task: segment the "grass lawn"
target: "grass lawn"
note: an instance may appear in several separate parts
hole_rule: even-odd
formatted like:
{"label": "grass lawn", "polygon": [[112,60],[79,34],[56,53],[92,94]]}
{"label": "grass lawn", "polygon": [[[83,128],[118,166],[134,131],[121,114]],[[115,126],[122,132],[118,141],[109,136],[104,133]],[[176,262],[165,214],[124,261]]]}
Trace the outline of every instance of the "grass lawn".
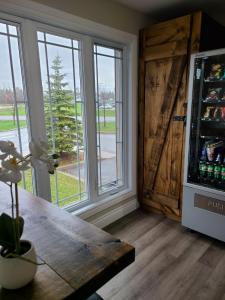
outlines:
{"label": "grass lawn", "polygon": [[[115,117],[115,109],[109,109],[111,110],[107,109],[105,111],[105,116],[108,117]],[[99,115],[102,116],[104,116],[104,109],[100,109],[99,111]]]}
{"label": "grass lawn", "polygon": [[[105,109],[105,116],[108,117],[115,117],[115,109]],[[82,115],[81,114],[82,105],[81,103],[77,103],[77,111],[76,111],[78,116]],[[104,116],[104,109],[99,109],[99,116]],[[73,113],[75,114],[75,108]]]}
{"label": "grass lawn", "polygon": [[[2,131],[6,131],[13,130],[17,128],[17,124],[10,120],[0,120],[0,132]],[[19,124],[20,122],[20,127],[23,128],[27,126],[26,123],[26,121],[20,121]]]}
{"label": "grass lawn", "polygon": [[[78,180],[59,171],[57,172],[58,182],[58,187],[59,199],[62,199],[72,195],[72,194],[76,194],[80,192],[79,182]],[[51,192],[52,196],[52,202],[56,204],[56,192],[55,185],[56,187],[55,175],[50,175]],[[27,170],[26,172],[25,170],[25,175],[26,189],[31,192],[32,192],[32,183],[31,170]],[[62,207],[70,204],[80,200],[78,195],[73,197],[67,200],[59,202],[59,206]],[[85,187],[83,183],[81,183],[81,192],[83,192]],[[22,187],[22,183],[20,183],[21,188]]]}
{"label": "grass lawn", "polygon": [[115,133],[116,129],[115,124],[115,122],[106,122],[105,126],[104,127],[104,122],[101,122],[100,125],[100,132],[103,133]]}
{"label": "grass lawn", "polygon": [[[6,107],[1,107],[0,110],[0,116],[12,116],[14,111],[13,108],[13,106],[4,106]],[[18,107],[18,112],[20,116],[24,116],[25,114],[25,105],[23,104],[19,104]]]}
{"label": "grass lawn", "polygon": [[[0,116],[12,116],[13,114],[13,106],[4,106],[0,107]],[[19,116],[23,116],[26,114],[25,111],[25,105],[23,104],[19,104],[18,107]],[[115,109],[106,109],[105,112],[105,116],[108,117],[114,117],[115,115]],[[81,103],[77,103],[77,108],[76,106],[77,114],[78,116],[82,116],[81,115],[82,104]],[[99,116],[104,116],[104,111],[105,110],[101,109],[99,111]],[[73,112],[75,115],[75,108]]]}
{"label": "grass lawn", "polygon": [[[17,128],[16,123],[13,122],[15,121],[5,120],[0,120],[0,132],[5,131],[15,130]],[[104,122],[101,122],[100,125],[100,132],[105,133],[115,133],[115,122],[106,122],[106,123],[104,127]],[[20,121],[20,128],[22,128],[26,127],[26,121]]]}

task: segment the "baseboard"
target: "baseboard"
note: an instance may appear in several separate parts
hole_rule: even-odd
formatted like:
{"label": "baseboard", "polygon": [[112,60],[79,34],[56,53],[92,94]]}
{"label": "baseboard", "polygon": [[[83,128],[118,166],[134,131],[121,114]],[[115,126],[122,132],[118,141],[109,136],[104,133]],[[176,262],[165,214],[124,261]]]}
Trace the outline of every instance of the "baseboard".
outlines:
{"label": "baseboard", "polygon": [[139,204],[136,198],[132,199],[130,199],[124,203],[122,203],[118,206],[114,208],[113,207],[106,211],[103,211],[102,213],[95,216],[92,216],[91,220],[86,219],[88,221],[94,225],[100,228],[103,228],[112,223],[125,216],[135,210],[139,207]]}

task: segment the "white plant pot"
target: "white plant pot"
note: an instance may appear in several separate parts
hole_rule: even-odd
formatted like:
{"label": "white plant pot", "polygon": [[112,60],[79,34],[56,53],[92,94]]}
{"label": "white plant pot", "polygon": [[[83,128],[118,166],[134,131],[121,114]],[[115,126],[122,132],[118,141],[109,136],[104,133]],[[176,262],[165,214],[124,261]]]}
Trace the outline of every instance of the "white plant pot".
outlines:
{"label": "white plant pot", "polygon": [[0,286],[7,289],[17,289],[22,287],[28,284],[34,277],[36,273],[37,269],[37,265],[33,263],[24,260],[23,258],[30,260],[30,261],[35,262],[36,262],[36,254],[33,246],[31,242],[26,240],[24,240],[20,241],[25,243],[25,242],[30,244],[30,248],[26,253],[21,256],[22,258],[4,258],[0,253]]}

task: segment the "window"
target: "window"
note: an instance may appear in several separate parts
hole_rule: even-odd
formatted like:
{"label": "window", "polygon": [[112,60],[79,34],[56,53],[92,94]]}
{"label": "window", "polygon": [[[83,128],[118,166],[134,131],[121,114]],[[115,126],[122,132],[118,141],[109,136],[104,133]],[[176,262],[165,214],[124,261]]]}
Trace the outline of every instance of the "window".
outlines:
{"label": "window", "polygon": [[[16,24],[4,21],[0,21],[0,95],[0,140],[13,141],[20,153],[24,155],[29,153],[28,131],[27,122],[27,104],[24,89],[24,80],[22,72],[21,50],[20,45],[21,41],[19,28]],[[23,172],[21,185],[27,190],[32,191],[32,177],[31,170]]]}
{"label": "window", "polygon": [[95,77],[95,86],[96,118],[97,157],[98,163],[98,193],[101,194],[108,190],[112,190],[116,187],[122,186],[124,183],[123,173],[124,175],[123,161],[124,163],[123,150],[123,86],[122,79],[123,51],[120,49],[106,47],[101,45],[95,44],[94,49]]}
{"label": "window", "polygon": [[87,190],[85,143],[84,105],[81,91],[80,66],[80,43],[76,40],[58,36],[44,32],[37,32],[38,41],[42,83],[46,133],[50,149],[54,153],[59,153],[61,160],[60,165],[54,176],[51,176],[51,189],[52,201],[61,207],[79,201],[87,199]]}
{"label": "window", "polygon": [[129,77],[127,64],[128,52],[126,44],[121,42],[117,43],[85,34],[81,34],[58,26],[47,25],[47,19],[42,23],[23,18],[6,15],[0,13],[0,17],[5,20],[0,23],[0,139],[13,140],[21,153],[26,154],[29,150],[28,144],[30,139],[38,140],[43,139],[48,142],[50,153],[56,152],[60,154],[61,160],[59,168],[54,176],[49,176],[45,167],[37,166],[33,173],[26,171],[23,176],[23,187],[31,191],[34,184],[34,191],[40,196],[52,201],[53,203],[70,211],[96,202],[105,199],[111,199],[128,194],[135,187],[131,177],[133,150],[129,145],[134,145],[132,134],[133,126],[132,113],[131,90],[128,94],[128,83]]}

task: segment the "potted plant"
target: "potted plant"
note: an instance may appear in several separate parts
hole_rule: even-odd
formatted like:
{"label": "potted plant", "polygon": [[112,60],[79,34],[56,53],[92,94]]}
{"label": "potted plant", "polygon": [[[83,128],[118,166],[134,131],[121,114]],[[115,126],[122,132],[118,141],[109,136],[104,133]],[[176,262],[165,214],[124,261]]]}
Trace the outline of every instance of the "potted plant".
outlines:
{"label": "potted plant", "polygon": [[23,156],[17,151],[13,143],[9,141],[0,141],[0,180],[10,187],[9,188],[11,199],[11,216],[5,213],[0,214],[0,286],[9,289],[15,289],[23,287],[27,284],[34,278],[37,268],[36,253],[33,245],[30,241],[21,239],[23,232],[24,224],[24,220],[19,212],[19,203],[18,184],[22,178],[22,172],[39,164],[45,164],[47,167],[50,174],[53,174],[55,169],[58,165],[58,155],[54,154],[49,156],[47,144],[43,142],[37,143],[33,142],[29,144],[30,154]]}

